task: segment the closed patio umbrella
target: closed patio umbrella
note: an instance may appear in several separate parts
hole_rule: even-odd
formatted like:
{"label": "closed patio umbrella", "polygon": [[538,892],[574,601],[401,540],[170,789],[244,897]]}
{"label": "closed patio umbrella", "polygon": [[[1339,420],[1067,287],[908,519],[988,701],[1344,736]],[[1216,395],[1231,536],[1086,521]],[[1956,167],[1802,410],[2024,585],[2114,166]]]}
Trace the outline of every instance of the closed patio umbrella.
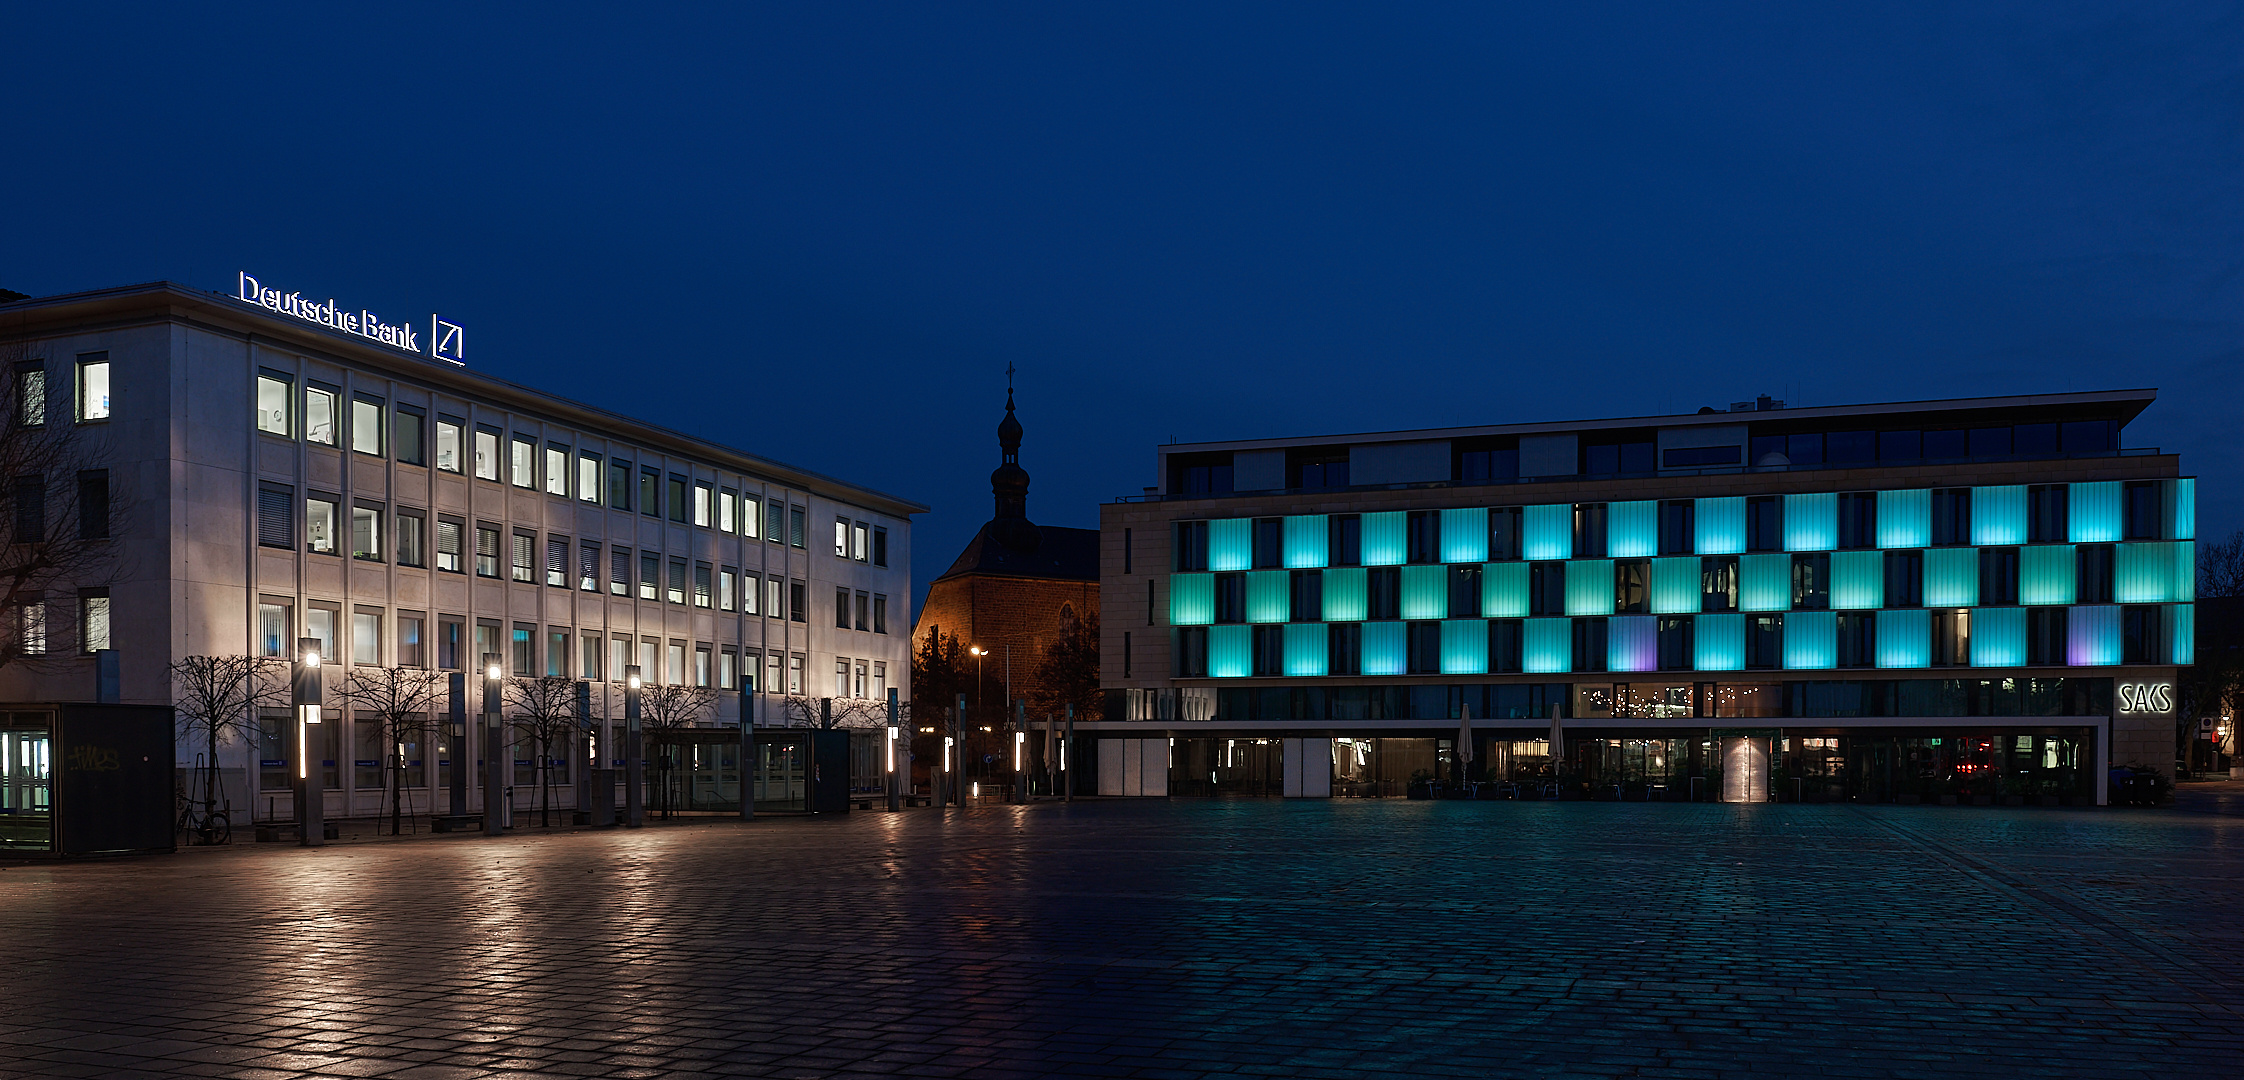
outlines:
{"label": "closed patio umbrella", "polygon": [[1462,706],[1455,756],[1458,782],[1463,782],[1467,768],[1475,759],[1475,754],[1472,731],[1470,705]]}
{"label": "closed patio umbrella", "polygon": [[1564,758],[1564,736],[1560,708],[1556,703],[1551,708],[1549,741],[1550,745],[1550,755],[1555,775],[1559,762]]}

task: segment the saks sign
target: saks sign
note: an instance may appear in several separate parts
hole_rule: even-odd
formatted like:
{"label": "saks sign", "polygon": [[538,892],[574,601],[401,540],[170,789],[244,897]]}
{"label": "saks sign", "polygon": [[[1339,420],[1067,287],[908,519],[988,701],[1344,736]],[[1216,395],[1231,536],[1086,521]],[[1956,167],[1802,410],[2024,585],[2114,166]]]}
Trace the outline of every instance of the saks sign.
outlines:
{"label": "saks sign", "polygon": [[2175,684],[2168,682],[2122,682],[2117,685],[2116,692],[2119,713],[2123,715],[2150,714],[2168,714],[2174,712],[2174,698]]}
{"label": "saks sign", "polygon": [[241,271],[238,284],[238,299],[264,308],[397,348],[464,365],[464,328],[432,314],[426,343],[415,326],[385,322],[369,310],[345,310],[331,298],[324,301],[306,299],[301,292],[286,292],[266,287],[254,276]]}

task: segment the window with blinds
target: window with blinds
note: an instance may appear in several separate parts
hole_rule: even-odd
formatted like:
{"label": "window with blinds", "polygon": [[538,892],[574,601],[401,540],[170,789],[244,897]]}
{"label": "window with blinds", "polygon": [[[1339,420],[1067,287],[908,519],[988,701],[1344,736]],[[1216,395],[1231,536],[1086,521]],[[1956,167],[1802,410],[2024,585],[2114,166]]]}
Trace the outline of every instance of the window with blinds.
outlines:
{"label": "window with blinds", "polygon": [[670,559],[667,595],[668,603],[685,604],[686,582],[687,573],[685,559]]}
{"label": "window with blinds", "polygon": [[478,576],[497,578],[498,574],[498,565],[500,542],[498,529],[479,526],[476,530],[476,562],[475,571]]}
{"label": "window with blinds", "polygon": [[565,538],[549,537],[546,552],[546,575],[545,582],[549,587],[566,588],[568,584],[568,559],[569,543]]}
{"label": "window with blinds", "polygon": [[462,523],[440,519],[437,525],[437,568],[444,571],[459,572],[462,568]]}
{"label": "window with blinds", "polygon": [[660,555],[652,553],[643,553],[640,558],[638,595],[640,599],[653,600],[659,599],[660,580]]}
{"label": "window with blinds", "polygon": [[611,595],[627,596],[630,590],[631,574],[631,549],[619,546],[611,549],[610,586]]}
{"label": "window with blinds", "polygon": [[511,580],[522,582],[532,582],[534,578],[534,535],[516,532],[512,537],[511,564]]}
{"label": "window with blinds", "polygon": [[708,563],[697,563],[694,568],[693,588],[695,607],[710,608],[712,600],[712,569]]}
{"label": "window with blinds", "polygon": [[293,489],[284,487],[261,486],[258,495],[257,536],[259,545],[293,549],[294,543],[293,511],[294,498]]}
{"label": "window with blinds", "polygon": [[580,547],[578,588],[584,591],[598,591],[598,568],[600,548],[599,544],[587,542]]}

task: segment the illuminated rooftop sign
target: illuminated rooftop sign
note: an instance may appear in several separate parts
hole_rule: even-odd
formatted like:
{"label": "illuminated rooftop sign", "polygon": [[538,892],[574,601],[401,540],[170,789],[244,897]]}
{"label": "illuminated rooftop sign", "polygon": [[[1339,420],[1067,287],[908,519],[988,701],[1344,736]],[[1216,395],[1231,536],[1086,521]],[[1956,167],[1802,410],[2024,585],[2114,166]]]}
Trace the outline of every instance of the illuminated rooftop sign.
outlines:
{"label": "illuminated rooftop sign", "polygon": [[307,299],[302,293],[268,288],[252,275],[240,272],[237,297],[243,302],[396,348],[464,366],[464,328],[432,313],[426,339],[413,325],[387,323],[369,310],[345,310],[331,298],[323,301]]}

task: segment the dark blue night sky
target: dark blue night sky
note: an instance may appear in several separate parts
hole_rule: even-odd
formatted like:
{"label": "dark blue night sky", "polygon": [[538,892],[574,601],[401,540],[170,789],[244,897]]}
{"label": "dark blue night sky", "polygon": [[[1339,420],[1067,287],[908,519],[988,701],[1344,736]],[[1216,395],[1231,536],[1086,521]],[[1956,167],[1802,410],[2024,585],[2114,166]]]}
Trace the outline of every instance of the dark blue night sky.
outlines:
{"label": "dark blue night sky", "polygon": [[2244,526],[2234,422],[2244,330],[2244,15],[2233,5],[1879,5],[1877,10],[1460,5],[867,7],[832,4],[661,14],[640,5],[328,8],[231,5],[20,5],[6,19],[7,168],[0,170],[0,287],[41,294],[164,278],[224,291],[239,270],[406,317],[439,310],[472,328],[474,367],[933,504],[914,535],[921,589],[988,515],[1005,365],[1017,365],[1035,519],[1090,527],[1097,502],[1149,485],[1156,442],[1683,411],[1769,392],[1797,405],[2154,385],[2164,392],[2129,440],[2180,451],[2201,481],[2201,536]]}

